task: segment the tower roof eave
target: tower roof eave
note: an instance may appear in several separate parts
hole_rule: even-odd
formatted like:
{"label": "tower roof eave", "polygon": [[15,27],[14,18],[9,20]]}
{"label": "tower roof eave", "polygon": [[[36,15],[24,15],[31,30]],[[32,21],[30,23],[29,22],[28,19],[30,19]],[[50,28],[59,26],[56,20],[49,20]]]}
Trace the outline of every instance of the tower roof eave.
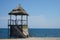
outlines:
{"label": "tower roof eave", "polygon": [[19,5],[18,7],[12,10],[9,14],[10,15],[28,15],[24,9]]}

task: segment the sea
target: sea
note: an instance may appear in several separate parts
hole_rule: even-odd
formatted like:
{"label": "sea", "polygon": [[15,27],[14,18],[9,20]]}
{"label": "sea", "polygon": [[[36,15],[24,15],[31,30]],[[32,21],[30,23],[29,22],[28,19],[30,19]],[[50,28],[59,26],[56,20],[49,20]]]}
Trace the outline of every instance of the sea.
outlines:
{"label": "sea", "polygon": [[[60,29],[48,29],[44,28],[46,29],[42,28],[41,29],[37,28],[29,28],[28,30],[30,38],[31,37],[60,37]],[[0,38],[9,38],[10,36],[9,37],[9,32],[8,28],[0,28]]]}

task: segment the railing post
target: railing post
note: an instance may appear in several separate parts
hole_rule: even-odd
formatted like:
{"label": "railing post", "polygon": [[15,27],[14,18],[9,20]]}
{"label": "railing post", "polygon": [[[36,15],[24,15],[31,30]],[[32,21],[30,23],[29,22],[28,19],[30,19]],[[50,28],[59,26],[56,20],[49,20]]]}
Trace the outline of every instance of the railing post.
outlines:
{"label": "railing post", "polygon": [[11,14],[10,16],[10,26],[11,24]]}
{"label": "railing post", "polygon": [[15,25],[17,25],[17,15],[15,15],[16,19],[15,20]]}

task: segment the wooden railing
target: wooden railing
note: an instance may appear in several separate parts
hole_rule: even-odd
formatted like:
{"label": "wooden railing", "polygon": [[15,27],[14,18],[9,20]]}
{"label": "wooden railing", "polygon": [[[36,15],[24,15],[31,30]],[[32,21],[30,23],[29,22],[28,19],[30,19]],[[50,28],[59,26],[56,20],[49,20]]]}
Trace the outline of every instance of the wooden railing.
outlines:
{"label": "wooden railing", "polygon": [[[14,20],[10,19],[12,20],[9,19],[8,21],[8,25],[21,25],[21,21],[22,21],[22,25],[27,25],[27,20]],[[24,22],[25,22],[25,23],[24,24]]]}

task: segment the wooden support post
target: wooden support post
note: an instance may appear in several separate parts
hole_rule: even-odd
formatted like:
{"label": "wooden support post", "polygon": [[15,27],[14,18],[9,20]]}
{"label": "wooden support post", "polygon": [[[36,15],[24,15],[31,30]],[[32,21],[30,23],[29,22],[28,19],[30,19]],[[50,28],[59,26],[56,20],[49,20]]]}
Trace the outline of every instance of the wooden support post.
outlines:
{"label": "wooden support post", "polygon": [[26,16],[26,21],[28,27],[28,16]]}
{"label": "wooden support post", "polygon": [[17,15],[15,15],[16,19],[15,20],[15,25],[17,25]]}
{"label": "wooden support post", "polygon": [[22,27],[23,23],[23,15],[21,15],[21,32],[23,32],[23,25]]}
{"label": "wooden support post", "polygon": [[[11,37],[11,25],[10,28],[9,32],[10,30],[10,39]],[[10,16],[10,26],[11,24],[11,14]]]}
{"label": "wooden support post", "polygon": [[11,24],[11,14],[10,16],[10,26]]}

